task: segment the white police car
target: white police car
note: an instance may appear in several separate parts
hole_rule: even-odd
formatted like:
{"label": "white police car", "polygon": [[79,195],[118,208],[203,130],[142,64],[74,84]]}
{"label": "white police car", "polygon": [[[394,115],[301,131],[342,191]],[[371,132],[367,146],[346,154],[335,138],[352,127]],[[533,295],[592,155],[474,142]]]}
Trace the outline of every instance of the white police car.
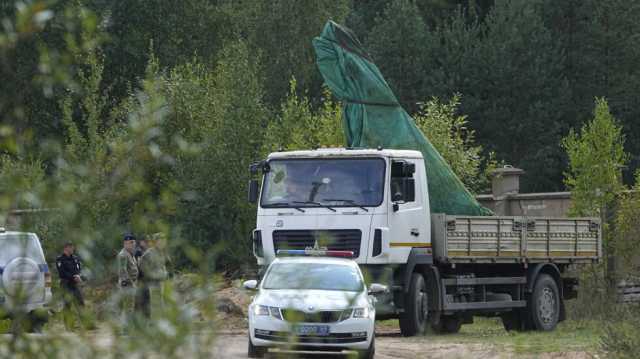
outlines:
{"label": "white police car", "polygon": [[349,259],[329,257],[334,256],[348,257],[352,252],[317,250],[301,250],[279,251],[277,255],[303,255],[276,258],[269,266],[260,284],[255,280],[244,281],[244,287],[248,289],[258,289],[257,293],[249,307],[249,334],[248,353],[249,357],[262,357],[271,347],[275,351],[306,351],[311,350],[334,351],[357,351],[360,358],[373,358],[375,351],[374,334],[375,311],[373,294],[384,292],[388,289],[384,285],[374,284],[367,290],[358,264]]}
{"label": "white police car", "polygon": [[38,237],[33,233],[5,231],[4,227],[0,229],[0,318],[13,317],[18,313],[28,314],[29,324],[29,330],[37,331],[46,322],[48,314],[46,308],[52,298],[51,285],[51,275]]}

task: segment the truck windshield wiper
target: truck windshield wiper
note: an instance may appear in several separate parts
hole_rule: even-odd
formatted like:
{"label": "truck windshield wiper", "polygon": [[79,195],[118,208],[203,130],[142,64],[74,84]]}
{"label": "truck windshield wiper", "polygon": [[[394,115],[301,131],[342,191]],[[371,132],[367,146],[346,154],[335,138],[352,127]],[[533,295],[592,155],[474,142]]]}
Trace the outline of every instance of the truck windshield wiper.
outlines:
{"label": "truck windshield wiper", "polygon": [[314,201],[295,201],[292,203],[301,204],[312,204],[317,205],[317,206],[326,208],[334,212],[336,212],[337,211],[333,208],[327,205],[323,205],[322,203]]}
{"label": "truck windshield wiper", "polygon": [[366,212],[368,212],[368,209],[362,205],[355,202],[355,201],[348,199],[323,199],[323,201],[332,202],[338,201],[348,203],[356,207],[358,207],[365,211]]}
{"label": "truck windshield wiper", "polygon": [[298,206],[293,206],[291,203],[287,202],[274,202],[276,203],[272,203],[262,206],[265,207],[288,207],[293,208],[299,211],[304,213],[305,211],[301,208]]}

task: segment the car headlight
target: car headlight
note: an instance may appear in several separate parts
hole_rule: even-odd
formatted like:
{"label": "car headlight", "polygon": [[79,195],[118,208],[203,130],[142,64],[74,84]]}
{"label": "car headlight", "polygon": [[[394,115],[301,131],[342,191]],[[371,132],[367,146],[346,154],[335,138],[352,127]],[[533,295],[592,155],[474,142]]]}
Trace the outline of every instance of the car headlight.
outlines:
{"label": "car headlight", "polygon": [[254,305],[253,310],[254,314],[257,316],[269,316],[282,320],[282,316],[279,308],[277,307],[273,307],[262,305]]}
{"label": "car headlight", "polygon": [[278,319],[282,320],[282,316],[279,308],[277,307],[269,307],[271,316],[277,319]]}
{"label": "car headlight", "polygon": [[253,309],[254,315],[259,316],[267,316],[270,314],[268,306],[260,305],[254,305]]}
{"label": "car headlight", "polygon": [[368,318],[369,316],[369,308],[367,307],[361,307],[359,308],[354,308],[353,311],[353,317],[356,318]]}

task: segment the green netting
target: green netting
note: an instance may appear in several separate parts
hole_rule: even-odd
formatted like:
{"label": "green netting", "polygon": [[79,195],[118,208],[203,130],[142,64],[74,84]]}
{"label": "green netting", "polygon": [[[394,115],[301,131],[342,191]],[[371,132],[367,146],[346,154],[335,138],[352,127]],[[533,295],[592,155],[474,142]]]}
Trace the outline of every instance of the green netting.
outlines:
{"label": "green netting", "polygon": [[380,72],[353,33],[349,30],[329,20],[325,26],[321,35],[313,40],[319,69],[325,81],[336,97],[344,103],[343,117],[347,141],[350,147],[374,148],[378,146],[393,149],[411,149],[421,151],[424,157],[429,185],[430,204],[432,213],[439,213],[469,215],[490,215],[491,211],[481,206],[469,192],[453,172],[450,167],[416,125],[414,121],[401,106]]}

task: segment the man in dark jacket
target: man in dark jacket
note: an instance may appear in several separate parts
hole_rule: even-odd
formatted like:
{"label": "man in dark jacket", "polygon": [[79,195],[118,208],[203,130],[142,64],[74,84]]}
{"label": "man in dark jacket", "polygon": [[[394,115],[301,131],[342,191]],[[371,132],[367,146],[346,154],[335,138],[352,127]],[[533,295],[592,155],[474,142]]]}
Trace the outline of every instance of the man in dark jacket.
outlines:
{"label": "man in dark jacket", "polygon": [[84,301],[80,286],[82,282],[81,275],[81,263],[79,258],[74,255],[74,245],[68,241],[63,248],[63,252],[56,260],[56,266],[59,276],[63,296],[64,308],[64,321],[66,329],[71,329],[73,320],[70,315],[72,308],[77,312],[82,320],[81,309],[84,305]]}

